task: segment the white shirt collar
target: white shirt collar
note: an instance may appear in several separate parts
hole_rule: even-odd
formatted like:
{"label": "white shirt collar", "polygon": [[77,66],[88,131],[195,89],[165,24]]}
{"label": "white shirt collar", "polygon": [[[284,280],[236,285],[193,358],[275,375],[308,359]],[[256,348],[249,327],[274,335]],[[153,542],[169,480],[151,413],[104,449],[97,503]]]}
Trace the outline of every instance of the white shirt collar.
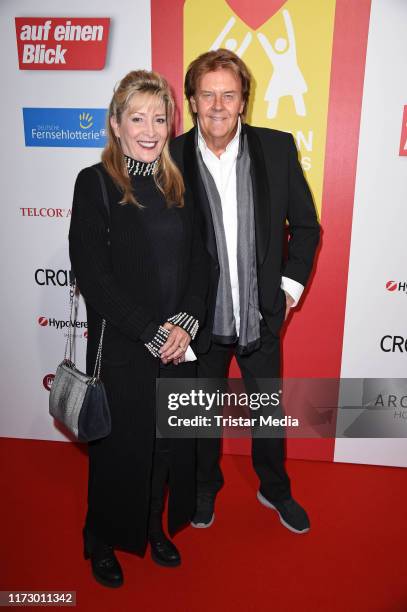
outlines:
{"label": "white shirt collar", "polygon": [[[236,154],[236,158],[238,153],[240,135],[241,131],[241,121],[239,115],[238,119],[238,123],[236,132],[234,136],[227,146],[224,153],[222,155],[227,152],[232,151]],[[203,136],[200,128],[199,119],[197,119],[198,139],[198,145],[201,151],[209,152],[215,154],[209,149]]]}

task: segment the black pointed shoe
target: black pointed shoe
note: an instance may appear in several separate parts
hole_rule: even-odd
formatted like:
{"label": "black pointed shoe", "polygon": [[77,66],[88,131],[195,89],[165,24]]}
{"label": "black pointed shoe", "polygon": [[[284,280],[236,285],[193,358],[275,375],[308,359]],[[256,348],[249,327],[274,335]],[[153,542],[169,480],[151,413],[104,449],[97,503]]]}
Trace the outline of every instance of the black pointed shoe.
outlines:
{"label": "black pointed shoe", "polygon": [[180,565],[181,561],[181,557],[179,552],[175,545],[167,538],[163,531],[155,533],[150,533],[149,537],[149,541],[151,549],[151,556],[154,562],[161,566],[170,567],[175,567]]}
{"label": "black pointed shoe", "polygon": [[122,569],[114,553],[113,547],[107,544],[95,540],[90,538],[85,535],[84,554],[85,559],[90,559],[91,563],[92,571],[95,580],[104,586],[112,588],[117,588],[123,585],[123,574]]}

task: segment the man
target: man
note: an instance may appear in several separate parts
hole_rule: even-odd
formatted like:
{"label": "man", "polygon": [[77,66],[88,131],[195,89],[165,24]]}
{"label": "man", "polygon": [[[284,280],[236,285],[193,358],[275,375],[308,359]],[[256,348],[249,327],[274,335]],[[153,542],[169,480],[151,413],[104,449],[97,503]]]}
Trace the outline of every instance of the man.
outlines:
{"label": "man", "polygon": [[[291,308],[297,304],[311,271],[319,237],[319,226],[311,194],[303,175],[292,135],[274,130],[252,127],[244,123],[250,92],[250,73],[242,60],[231,51],[220,49],[205,53],[192,62],[185,77],[185,93],[195,125],[191,131],[175,139],[172,144],[172,155],[182,170],[187,188],[191,189],[202,214],[204,239],[211,258],[211,275],[206,324],[200,331],[197,349],[199,354],[198,376],[202,378],[226,378],[231,358],[235,355],[244,380],[249,382],[256,378],[278,378],[280,374],[280,329]],[[277,511],[283,524],[295,533],[306,533],[310,526],[306,511],[291,497],[290,482],[284,466],[284,440],[280,438],[252,438],[252,462],[261,484],[257,496],[262,504]],[[216,494],[223,485],[223,478],[219,464],[220,439],[199,439],[197,455],[197,508],[192,524],[196,527],[209,527],[213,521]],[[286,257],[285,232],[287,219],[290,238]]]}

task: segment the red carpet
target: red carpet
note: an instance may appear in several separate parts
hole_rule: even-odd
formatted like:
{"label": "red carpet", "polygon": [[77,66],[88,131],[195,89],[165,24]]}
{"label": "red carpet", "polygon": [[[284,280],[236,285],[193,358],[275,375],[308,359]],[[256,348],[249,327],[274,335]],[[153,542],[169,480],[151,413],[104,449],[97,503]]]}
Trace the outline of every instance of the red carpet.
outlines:
{"label": "red carpet", "polygon": [[77,610],[120,612],[134,611],[193,612],[243,611],[307,612],[407,612],[407,470],[400,469],[290,460],[288,464],[295,496],[309,510],[313,529],[306,535],[293,534],[280,525],[276,514],[256,502],[256,479],[247,456],[226,456],[223,461],[226,484],[219,496],[214,526],[206,530],[186,529],[174,539],[183,556],[183,566],[173,569],[161,568],[153,564],[148,554],[142,559],[123,553],[117,553],[125,571],[125,586],[118,590],[110,590],[96,584],[90,574],[89,563],[83,560],[80,535],[85,509],[87,458],[81,447],[65,443],[2,439],[0,443],[2,505],[1,509],[2,539],[0,590],[75,590],[77,594]]}

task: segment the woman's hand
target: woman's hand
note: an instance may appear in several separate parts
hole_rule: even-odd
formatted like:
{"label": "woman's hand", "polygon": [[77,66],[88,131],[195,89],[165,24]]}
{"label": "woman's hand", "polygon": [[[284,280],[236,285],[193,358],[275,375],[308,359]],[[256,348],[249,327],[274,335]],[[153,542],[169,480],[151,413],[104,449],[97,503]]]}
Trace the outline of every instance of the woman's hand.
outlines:
{"label": "woman's hand", "polygon": [[167,340],[160,350],[161,361],[166,364],[172,360],[176,366],[183,361],[185,356],[185,353],[190,343],[191,339],[190,335],[180,327],[167,322],[162,326],[170,331],[170,334]]}

